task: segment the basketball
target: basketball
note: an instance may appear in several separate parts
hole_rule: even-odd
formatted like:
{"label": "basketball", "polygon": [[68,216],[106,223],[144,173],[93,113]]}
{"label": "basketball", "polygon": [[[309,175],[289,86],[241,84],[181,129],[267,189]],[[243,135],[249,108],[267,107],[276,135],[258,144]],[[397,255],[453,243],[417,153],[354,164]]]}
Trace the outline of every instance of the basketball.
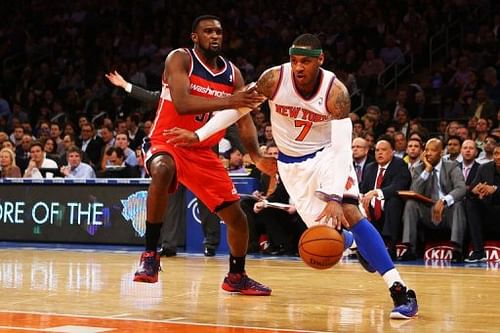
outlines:
{"label": "basketball", "polygon": [[335,229],[327,225],[321,224],[308,228],[301,236],[298,247],[301,259],[309,266],[316,269],[327,269],[332,267],[339,261],[343,254],[344,248],[344,240],[342,235]]}

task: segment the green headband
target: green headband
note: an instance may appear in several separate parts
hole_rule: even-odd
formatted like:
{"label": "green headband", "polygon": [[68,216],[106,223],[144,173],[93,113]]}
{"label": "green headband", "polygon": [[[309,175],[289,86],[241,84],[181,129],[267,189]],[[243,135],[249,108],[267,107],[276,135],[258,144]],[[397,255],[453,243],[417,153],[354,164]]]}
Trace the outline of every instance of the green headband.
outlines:
{"label": "green headband", "polygon": [[296,55],[312,57],[318,57],[321,55],[322,51],[322,49],[308,49],[306,48],[294,47],[293,46],[289,48],[289,55]]}

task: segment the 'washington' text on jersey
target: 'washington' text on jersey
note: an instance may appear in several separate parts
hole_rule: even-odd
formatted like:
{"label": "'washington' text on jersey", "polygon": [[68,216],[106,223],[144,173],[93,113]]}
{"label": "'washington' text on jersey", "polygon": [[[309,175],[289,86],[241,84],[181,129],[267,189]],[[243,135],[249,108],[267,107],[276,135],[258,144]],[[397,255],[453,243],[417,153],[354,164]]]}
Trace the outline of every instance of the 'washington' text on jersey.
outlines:
{"label": "'washington' text on jersey", "polygon": [[190,85],[190,89],[199,93],[201,93],[208,96],[219,97],[226,97],[231,95],[232,94],[226,92],[210,88],[209,86],[202,86],[195,83],[191,83]]}

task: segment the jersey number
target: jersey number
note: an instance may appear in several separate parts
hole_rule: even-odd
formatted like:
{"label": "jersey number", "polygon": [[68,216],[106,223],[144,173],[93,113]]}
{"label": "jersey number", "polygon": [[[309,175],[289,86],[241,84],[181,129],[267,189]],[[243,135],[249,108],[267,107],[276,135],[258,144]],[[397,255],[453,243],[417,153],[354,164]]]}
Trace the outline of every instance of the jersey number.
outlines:
{"label": "jersey number", "polygon": [[294,139],[297,141],[303,141],[309,132],[311,128],[313,123],[311,121],[299,120],[295,120],[295,127],[302,127],[302,129],[298,136]]}
{"label": "jersey number", "polygon": [[200,114],[195,116],[195,120],[199,122],[205,123],[209,121],[212,116],[212,112],[210,112],[208,113]]}

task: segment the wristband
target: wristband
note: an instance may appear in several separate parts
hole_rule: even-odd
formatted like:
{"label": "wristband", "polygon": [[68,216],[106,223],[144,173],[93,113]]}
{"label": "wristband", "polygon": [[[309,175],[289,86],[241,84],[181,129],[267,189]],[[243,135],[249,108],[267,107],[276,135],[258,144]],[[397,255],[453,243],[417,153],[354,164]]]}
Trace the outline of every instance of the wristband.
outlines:
{"label": "wristband", "polygon": [[315,191],[315,196],[321,200],[325,202],[335,201],[336,202],[342,204],[342,197],[338,195],[334,194],[328,194],[324,192],[320,191],[316,190],[318,191]]}

